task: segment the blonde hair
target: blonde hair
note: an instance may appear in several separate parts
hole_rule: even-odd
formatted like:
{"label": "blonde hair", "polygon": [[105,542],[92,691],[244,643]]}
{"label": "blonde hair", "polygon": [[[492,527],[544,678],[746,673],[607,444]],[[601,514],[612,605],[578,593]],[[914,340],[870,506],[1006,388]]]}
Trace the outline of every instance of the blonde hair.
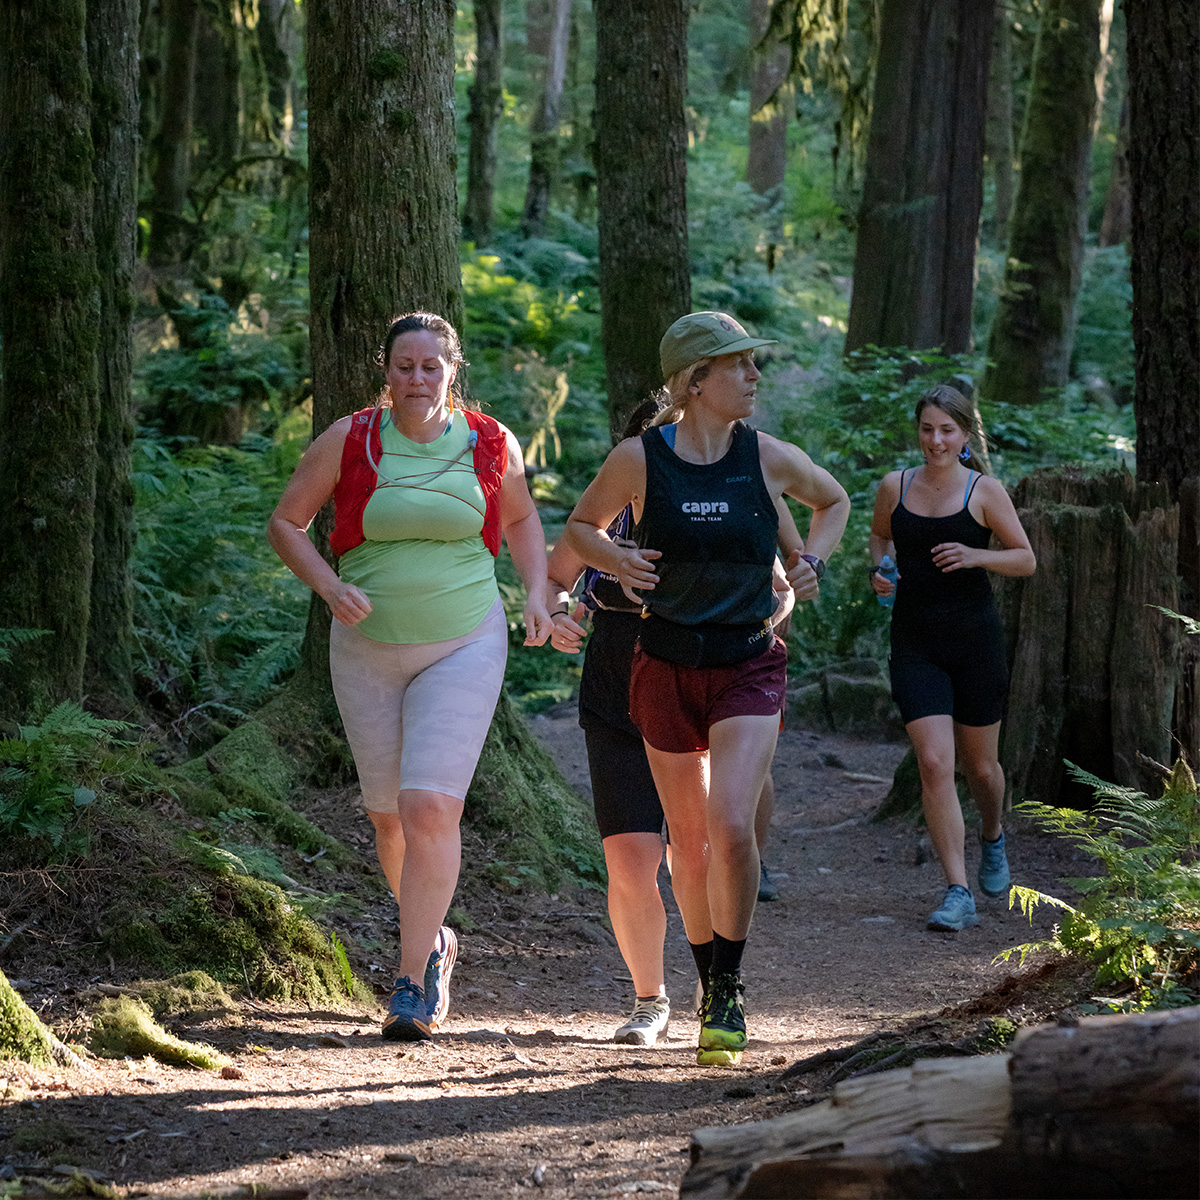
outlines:
{"label": "blonde hair", "polygon": [[699,383],[707,376],[715,360],[711,356],[698,359],[675,373],[669,378],[663,390],[666,394],[666,405],[652,420],[651,425],[658,426],[676,423],[682,416],[688,402],[690,387]]}

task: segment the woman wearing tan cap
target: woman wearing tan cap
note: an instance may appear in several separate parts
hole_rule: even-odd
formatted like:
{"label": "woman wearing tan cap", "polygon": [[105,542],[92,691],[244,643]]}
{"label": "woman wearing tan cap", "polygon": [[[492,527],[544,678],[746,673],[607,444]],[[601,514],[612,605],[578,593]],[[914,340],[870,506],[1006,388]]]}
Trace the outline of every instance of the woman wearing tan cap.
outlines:
{"label": "woman wearing tan cap", "polygon": [[[706,1065],[735,1064],[747,1042],[739,969],[761,879],[753,817],[775,747],[786,684],[786,651],[769,626],[776,603],[771,584],[778,524],[775,502],[785,493],[813,510],[805,555],[788,561],[788,579],[799,600],[811,599],[846,525],[850,503],[842,486],[800,450],[744,424],[753,413],[758,372],[752,350],[771,342],[753,338],[727,313],[707,312],[680,317],[663,336],[659,354],[671,401],[646,433],[616,446],[567,522],[566,539],[583,561],[615,577],[628,597],[643,604],[641,634],[631,673],[630,712],[643,737],[672,838],[673,887],[704,988],[697,1062]],[[606,529],[627,504],[634,506],[633,546],[621,545]]]}

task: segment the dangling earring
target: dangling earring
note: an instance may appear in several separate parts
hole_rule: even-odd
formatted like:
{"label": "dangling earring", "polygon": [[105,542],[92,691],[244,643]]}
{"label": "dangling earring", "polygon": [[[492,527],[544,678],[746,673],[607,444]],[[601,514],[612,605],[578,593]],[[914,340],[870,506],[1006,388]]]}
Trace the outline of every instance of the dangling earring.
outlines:
{"label": "dangling earring", "polygon": [[965,444],[963,449],[957,456],[959,461],[964,464],[968,464],[972,458],[972,453],[969,444]]}

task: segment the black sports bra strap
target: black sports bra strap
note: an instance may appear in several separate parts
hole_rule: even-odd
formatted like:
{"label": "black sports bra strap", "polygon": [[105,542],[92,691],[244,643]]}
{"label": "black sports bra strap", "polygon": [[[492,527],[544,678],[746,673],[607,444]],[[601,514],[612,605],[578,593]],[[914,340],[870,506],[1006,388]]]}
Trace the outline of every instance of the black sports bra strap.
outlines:
{"label": "black sports bra strap", "polygon": [[978,483],[983,478],[982,473],[977,473],[975,478],[971,483],[967,495],[965,507],[969,502]]}

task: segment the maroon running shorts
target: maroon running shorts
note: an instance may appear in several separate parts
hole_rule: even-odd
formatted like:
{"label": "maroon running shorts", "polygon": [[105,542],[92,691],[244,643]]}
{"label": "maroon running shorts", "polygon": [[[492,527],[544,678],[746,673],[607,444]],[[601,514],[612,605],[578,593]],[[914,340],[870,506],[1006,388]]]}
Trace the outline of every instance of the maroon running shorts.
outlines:
{"label": "maroon running shorts", "polygon": [[751,660],[730,666],[710,667],[681,666],[650,656],[638,648],[634,655],[630,680],[630,714],[647,744],[665,753],[693,753],[708,749],[710,727],[719,720],[742,715],[769,716],[782,713],[786,687],[786,649],[781,639],[775,637],[769,649]]}

